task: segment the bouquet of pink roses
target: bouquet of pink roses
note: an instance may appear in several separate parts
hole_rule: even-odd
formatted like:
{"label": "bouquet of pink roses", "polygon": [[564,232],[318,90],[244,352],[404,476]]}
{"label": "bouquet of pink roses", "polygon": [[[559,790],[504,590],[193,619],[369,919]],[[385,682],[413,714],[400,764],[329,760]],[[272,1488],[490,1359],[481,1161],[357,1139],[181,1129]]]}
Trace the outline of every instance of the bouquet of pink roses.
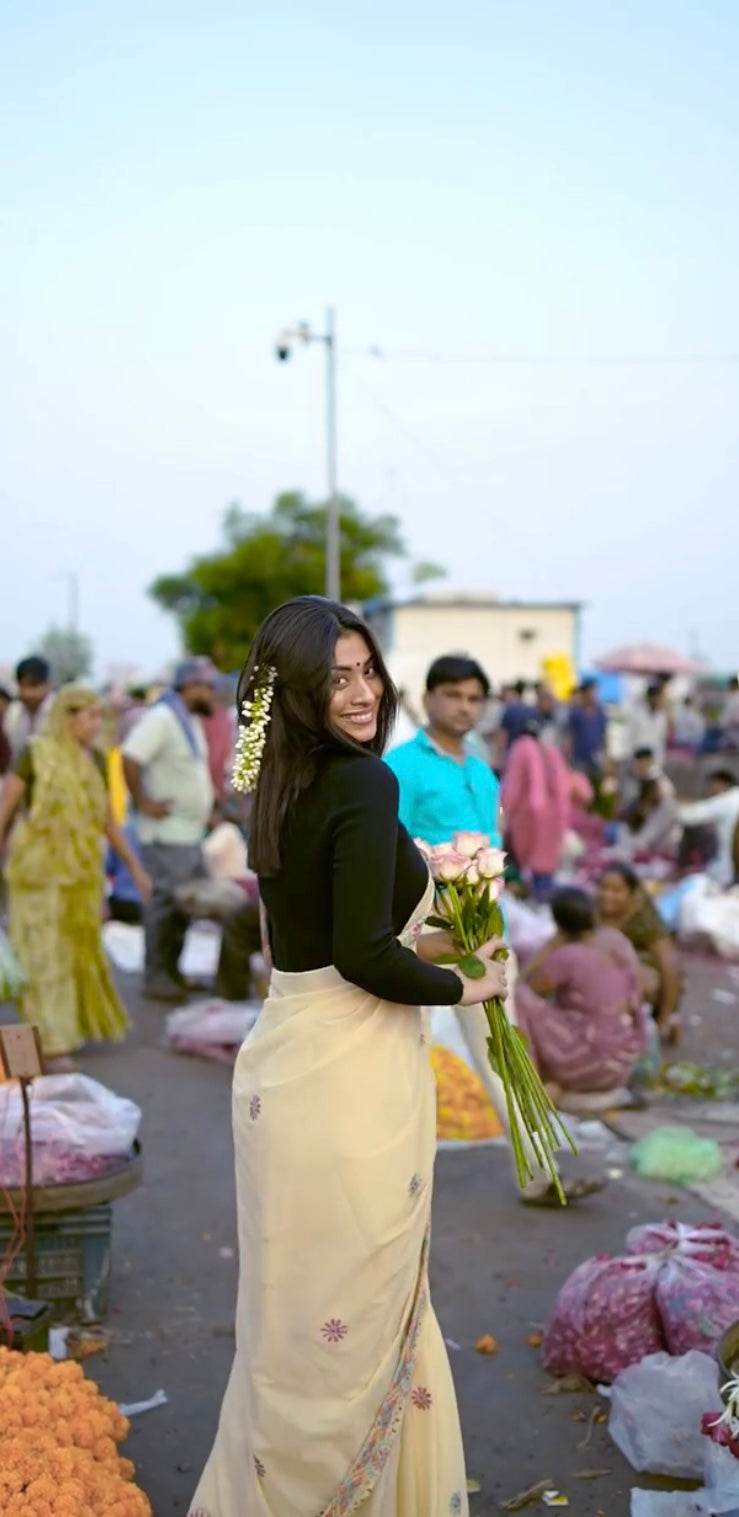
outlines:
{"label": "bouquet of pink roses", "polygon": [[[505,852],[491,845],[484,833],[458,832],[450,843],[432,847],[416,840],[427,858],[436,884],[435,914],[428,923],[451,934],[454,944],[453,961],[469,979],[482,978],[486,971],[475,951],[495,937],[503,937],[504,924],[500,901],[504,886]],[[560,1119],[530,1059],[525,1035],[508,1020],[502,1000],[498,998],[483,1003],[489,1026],[488,1050],[492,1070],[498,1075],[504,1087],[510,1135],[518,1179],[522,1186],[534,1176],[530,1155],[532,1151],[542,1168],[547,1170],[564,1205],[565,1201],[554,1156],[563,1139],[574,1150],[571,1138]],[[507,958],[507,950],[503,946],[494,957]],[[527,1151],[524,1131],[531,1143]]]}

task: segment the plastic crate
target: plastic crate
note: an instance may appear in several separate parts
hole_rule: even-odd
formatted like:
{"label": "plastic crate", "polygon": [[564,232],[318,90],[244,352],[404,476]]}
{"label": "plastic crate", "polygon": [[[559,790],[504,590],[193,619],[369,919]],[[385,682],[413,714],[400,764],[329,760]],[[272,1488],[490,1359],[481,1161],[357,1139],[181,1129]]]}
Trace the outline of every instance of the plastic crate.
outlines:
{"label": "plastic crate", "polygon": [[[53,1320],[93,1322],[103,1319],[108,1307],[112,1248],[112,1205],[108,1203],[82,1210],[59,1213],[36,1213],[36,1281],[35,1298],[50,1303]],[[7,1290],[23,1294],[26,1287],[27,1272],[25,1252],[21,1251],[13,1261],[4,1283]],[[9,1218],[0,1214],[0,1260],[10,1244],[11,1232]]]}

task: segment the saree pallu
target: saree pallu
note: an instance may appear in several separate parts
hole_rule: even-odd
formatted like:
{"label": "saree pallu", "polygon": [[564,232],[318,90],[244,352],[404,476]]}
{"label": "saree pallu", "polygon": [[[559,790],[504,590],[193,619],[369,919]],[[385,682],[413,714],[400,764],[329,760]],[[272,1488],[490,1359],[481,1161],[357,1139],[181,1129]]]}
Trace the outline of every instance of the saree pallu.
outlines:
{"label": "saree pallu", "polygon": [[[233,1105],[241,1270],[237,1309],[235,1361],[224,1399],[216,1442],[190,1509],[190,1517],[430,1517],[454,1517],[468,1512],[460,1428],[447,1354],[428,1298],[428,1242],[436,1125],[435,1089],[422,1010],[386,1003],[349,984],[331,967],[299,974],[273,971],[269,997],[236,1062]],[[430,903],[426,898],[415,915],[420,922]]]}

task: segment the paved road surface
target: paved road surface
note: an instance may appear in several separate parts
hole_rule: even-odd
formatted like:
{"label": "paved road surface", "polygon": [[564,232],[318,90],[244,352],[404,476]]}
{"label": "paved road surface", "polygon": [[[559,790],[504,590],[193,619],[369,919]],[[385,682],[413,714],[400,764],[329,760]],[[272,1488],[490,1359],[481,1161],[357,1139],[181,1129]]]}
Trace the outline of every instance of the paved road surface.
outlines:
{"label": "paved road surface", "polygon": [[[158,1517],[184,1513],[212,1438],[232,1351],[236,1259],[228,1068],[166,1053],[161,1044],[163,1013],[137,998],[134,981],[123,978],[123,990],[135,1018],[135,1034],[123,1048],[84,1057],[86,1071],[139,1102],[144,1111],[145,1184],[137,1194],[116,1204],[110,1352],[87,1366],[108,1393],[123,1402],[144,1399],[163,1386],[170,1404],[137,1420],[127,1447]],[[516,1200],[506,1151],[495,1148],[440,1153],[437,1166],[432,1263],[434,1301],[446,1336],[460,1346],[450,1351],[460,1402],[469,1473],[481,1481],[482,1493],[472,1498],[473,1517],[497,1512],[500,1501],[546,1476],[569,1495],[572,1517],[627,1517],[633,1475],[608,1440],[605,1428],[596,1425],[587,1448],[580,1447],[588,1428],[572,1415],[595,1404],[592,1397],[542,1396],[546,1378],[525,1339],[546,1318],[558,1285],[579,1260],[600,1249],[620,1251],[626,1229],[637,1221],[669,1215],[692,1220],[707,1215],[707,1204],[685,1193],[640,1182],[627,1171],[599,1198],[563,1214],[528,1210]],[[688,1051],[716,1062],[721,1055],[736,1058],[739,1007],[713,1001],[713,989],[734,985],[726,968],[711,961],[691,960],[688,1015],[702,1020],[688,1027]],[[484,1358],[474,1352],[474,1341],[488,1331],[501,1345],[496,1357]],[[592,1483],[575,1480],[578,1470],[608,1470]]]}

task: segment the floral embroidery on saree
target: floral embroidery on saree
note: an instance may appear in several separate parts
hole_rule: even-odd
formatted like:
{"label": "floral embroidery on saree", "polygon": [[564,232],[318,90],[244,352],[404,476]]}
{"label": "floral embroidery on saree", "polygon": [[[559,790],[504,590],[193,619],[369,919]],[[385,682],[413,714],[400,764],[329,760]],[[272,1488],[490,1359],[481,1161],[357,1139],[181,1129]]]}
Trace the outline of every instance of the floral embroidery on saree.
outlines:
{"label": "floral embroidery on saree", "polygon": [[349,1517],[371,1494],[388,1461],[394,1440],[399,1431],[412,1386],[418,1341],[428,1302],[428,1288],[426,1275],[430,1235],[427,1231],[422,1250],[416,1294],[403,1348],[390,1385],[367,1437],[328,1505],[322,1511],[319,1517]]}
{"label": "floral embroidery on saree", "polygon": [[349,1331],[348,1326],[339,1319],[333,1318],[327,1321],[323,1326],[321,1330],[323,1337],[330,1343],[338,1343],[342,1341]]}

